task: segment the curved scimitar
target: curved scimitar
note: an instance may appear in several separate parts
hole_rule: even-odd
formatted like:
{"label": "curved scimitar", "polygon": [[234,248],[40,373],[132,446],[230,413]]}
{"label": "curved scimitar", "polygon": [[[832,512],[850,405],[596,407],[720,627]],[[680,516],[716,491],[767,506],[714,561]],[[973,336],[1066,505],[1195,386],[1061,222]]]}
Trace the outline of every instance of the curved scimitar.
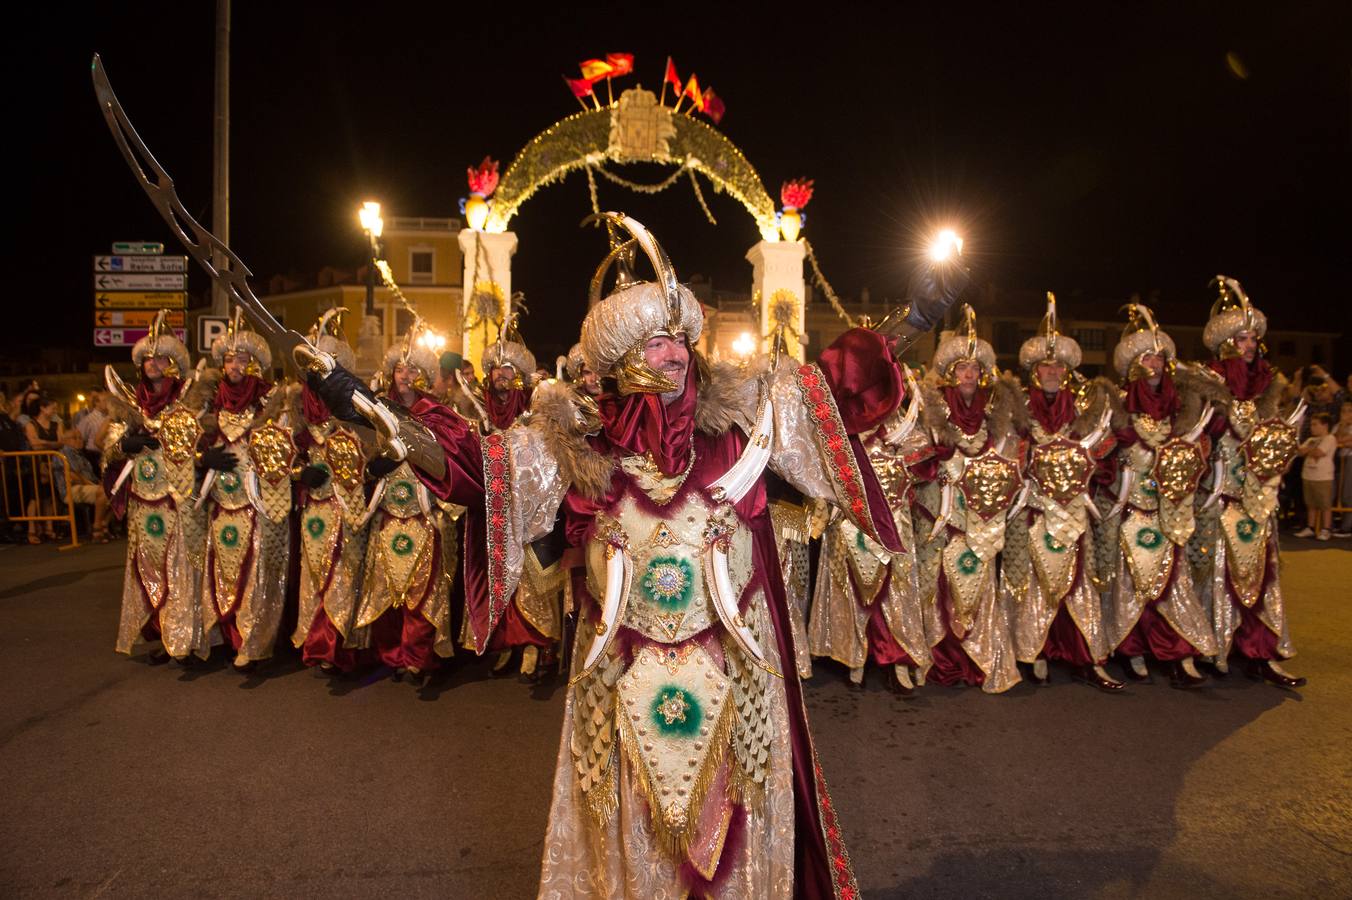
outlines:
{"label": "curved scimitar", "polygon": [[388,408],[360,394],[353,394],[352,399],[354,407],[358,413],[371,422],[376,432],[382,450],[382,454],[398,462],[405,460],[408,455],[408,449],[399,436],[398,420]]}
{"label": "curved scimitar", "polygon": [[379,504],[382,499],[388,483],[388,476],[381,478],[377,483],[373,491],[371,498],[357,527],[357,529],[364,527],[374,514]]}
{"label": "curved scimitar", "polygon": [[251,470],[245,474],[244,481],[247,496],[250,502],[259,513],[266,513],[259,488],[257,474]]}
{"label": "curved scimitar", "polygon": [[1302,420],[1307,409],[1307,404],[1304,398],[1301,398],[1293,412],[1287,418],[1287,424],[1293,427],[1297,427],[1301,420]]}
{"label": "curved scimitar", "polygon": [[1184,440],[1190,443],[1196,442],[1214,415],[1215,410],[1211,402],[1207,401],[1197,423],[1185,434]]}
{"label": "curved scimitar", "polygon": [[1032,489],[1030,484],[1025,483],[1016,501],[1009,511],[1006,515],[1006,521],[1012,521],[1015,517],[1026,505]]}
{"label": "curved scimitar", "polygon": [[630,587],[632,576],[632,565],[625,549],[614,544],[607,544],[606,582],[601,621],[595,627],[595,632],[585,657],[582,669],[569,683],[575,683],[592,672],[614,639]]}
{"label": "curved scimitar", "polygon": [[209,497],[211,488],[218,474],[217,469],[209,469],[205,475],[196,501],[194,505],[194,509],[201,509],[204,504]]}
{"label": "curved scimitar", "polygon": [[923,396],[920,392],[911,369],[903,364],[903,372],[907,388],[907,394],[910,399],[907,410],[895,432],[890,434],[884,439],[887,444],[894,446],[906,439],[915,427],[918,417],[924,406]]}
{"label": "curved scimitar", "polygon": [[425,486],[419,481],[415,487],[415,491],[420,509],[424,515],[430,515],[432,510],[431,495]]}
{"label": "curved scimitar", "polygon": [[1104,518],[1093,501],[1088,492],[1084,492],[1081,496],[1084,501],[1085,508],[1090,517],[1096,522],[1100,522]]}
{"label": "curved scimitar", "polygon": [[134,465],[133,460],[128,459],[125,463],[114,484],[110,492],[110,496],[115,495],[129,477]]}
{"label": "curved scimitar", "polygon": [[1220,498],[1224,482],[1224,464],[1222,460],[1218,459],[1213,464],[1213,470],[1212,477],[1213,481],[1211,493],[1201,507],[1202,510],[1207,510],[1218,502]]}
{"label": "curved scimitar", "polygon": [[332,373],[336,365],[336,358],[330,354],[317,348],[310,344],[305,343],[296,345],[292,350],[292,355],[298,369],[303,372],[314,372],[322,378]]}
{"label": "curved scimitar", "polygon": [[761,668],[777,676],[783,676],[770,666],[761,647],[738,611],[738,604],[731,578],[725,543],[720,541],[713,544],[706,553],[706,578],[711,588],[710,592],[721,622],[747,656]]}
{"label": "curved scimitar", "polygon": [[1134,481],[1134,471],[1129,468],[1124,468],[1122,474],[1118,491],[1117,501],[1104,518],[1109,519],[1120,515],[1126,503]]}
{"label": "curved scimitar", "polygon": [[769,462],[774,444],[774,409],[768,391],[761,382],[760,401],[756,422],[747,444],[737,462],[708,488],[710,494],[716,502],[737,503],[754,487]]}
{"label": "curved scimitar", "polygon": [[926,543],[932,542],[945,528],[951,516],[953,504],[954,490],[951,482],[944,484],[942,489],[939,514],[934,523],[930,533],[926,539]]}

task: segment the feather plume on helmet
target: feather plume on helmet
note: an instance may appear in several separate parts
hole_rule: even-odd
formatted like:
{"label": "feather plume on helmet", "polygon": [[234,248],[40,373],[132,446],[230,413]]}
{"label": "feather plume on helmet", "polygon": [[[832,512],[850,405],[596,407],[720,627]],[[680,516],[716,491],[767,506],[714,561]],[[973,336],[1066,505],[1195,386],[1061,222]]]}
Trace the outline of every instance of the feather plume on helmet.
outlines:
{"label": "feather plume on helmet", "polygon": [[437,355],[418,339],[429,330],[421,318],[417,317],[402,340],[394,344],[385,352],[383,370],[384,375],[391,376],[396,366],[407,365],[416,368],[421,375],[414,383],[423,389],[433,384],[439,371],[439,361]]}
{"label": "feather plume on helmet", "polygon": [[148,358],[159,356],[167,357],[173,362],[173,369],[168,374],[178,377],[185,377],[192,370],[188,348],[177,338],[172,328],[166,326],[167,310],[159,310],[146,335],[136,342],[132,349],[132,358],[139,372],[144,361]]}
{"label": "feather plume on helmet", "polygon": [[[581,330],[582,353],[588,366],[602,377],[615,377],[620,393],[666,393],[679,387],[646,364],[643,353],[644,344],[653,337],[684,337],[692,349],[703,329],[703,308],[690,290],[679,284],[666,253],[643,225],[625,214],[608,212],[588,217],[582,224],[603,221],[610,228],[612,248],[595,272],[590,287],[590,308]],[[630,267],[636,248],[643,250],[654,270],[655,282],[634,281]],[[603,283],[612,265],[619,268],[619,276],[611,293],[602,298]],[[615,229],[627,231],[630,237],[620,242]]]}
{"label": "feather plume on helmet", "polygon": [[497,340],[484,349],[481,359],[481,369],[486,378],[493,368],[510,367],[514,369],[518,377],[524,384],[536,370],[537,364],[534,356],[525,344],[519,333],[518,326],[520,314],[528,311],[524,303],[524,295],[518,292],[511,298],[510,309],[504,322],[500,324]]}
{"label": "feather plume on helmet", "polygon": [[1025,341],[1021,347],[1019,354],[1019,363],[1024,370],[1031,372],[1040,362],[1055,362],[1064,365],[1069,371],[1078,368],[1082,360],[1082,350],[1073,338],[1059,332],[1055,295],[1050,290],[1047,294],[1047,307],[1037,335]]}
{"label": "feather plume on helmet", "polygon": [[1128,321],[1123,330],[1122,335],[1113,352],[1113,364],[1119,376],[1127,380],[1135,380],[1143,375],[1144,371],[1139,364],[1140,359],[1147,354],[1159,354],[1165,358],[1167,366],[1175,363],[1177,356],[1175,343],[1169,335],[1160,329],[1150,309],[1141,303],[1131,302],[1121,308],[1128,313]]}
{"label": "feather plume on helmet", "polygon": [[335,307],[325,311],[311,329],[309,337],[317,349],[333,356],[340,366],[350,371],[354,371],[356,367],[355,353],[343,334],[343,315],[349,311],[346,307]]}
{"label": "feather plume on helmet", "polygon": [[1234,338],[1242,333],[1250,333],[1261,342],[1266,332],[1267,322],[1266,317],[1257,307],[1253,306],[1241,285],[1236,279],[1218,273],[1208,285],[1219,293],[1213,304],[1203,334],[1203,342],[1211,352],[1223,358],[1237,356],[1238,352],[1234,345]]}
{"label": "feather plume on helmet", "polygon": [[271,351],[266,341],[262,336],[246,327],[242,307],[237,306],[232,317],[227,323],[227,329],[225,335],[217,337],[211,344],[211,355],[214,365],[218,367],[223,366],[226,358],[242,352],[249,354],[257,366],[258,371],[254,372],[250,366],[250,374],[261,374],[271,369],[272,363]]}
{"label": "feather plume on helmet", "polygon": [[970,361],[980,365],[983,383],[998,375],[995,353],[992,346],[977,335],[974,309],[968,304],[964,304],[961,309],[962,321],[955,330],[941,333],[932,361],[932,368],[941,380],[950,381],[953,377],[953,370],[959,362]]}

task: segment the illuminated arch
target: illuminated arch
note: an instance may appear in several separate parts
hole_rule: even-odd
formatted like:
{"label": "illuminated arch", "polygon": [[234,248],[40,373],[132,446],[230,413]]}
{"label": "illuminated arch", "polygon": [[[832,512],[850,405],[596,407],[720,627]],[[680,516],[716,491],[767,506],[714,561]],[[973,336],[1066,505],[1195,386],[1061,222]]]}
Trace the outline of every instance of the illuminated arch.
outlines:
{"label": "illuminated arch", "polygon": [[[527,143],[510,164],[496,190],[485,231],[503,232],[524,203],[540,189],[562,179],[572,172],[607,162],[621,163],[646,162],[678,166],[705,175],[717,190],[733,196],[748,210],[762,236],[776,232],[775,207],[759,176],[742,152],[718,130],[703,122],[661,106],[645,111],[669,122],[674,131],[661,151],[644,155],[628,154],[613,141],[613,126],[627,100],[622,95],[620,104],[576,113],[552,125]],[[633,93],[653,96],[637,88]]]}

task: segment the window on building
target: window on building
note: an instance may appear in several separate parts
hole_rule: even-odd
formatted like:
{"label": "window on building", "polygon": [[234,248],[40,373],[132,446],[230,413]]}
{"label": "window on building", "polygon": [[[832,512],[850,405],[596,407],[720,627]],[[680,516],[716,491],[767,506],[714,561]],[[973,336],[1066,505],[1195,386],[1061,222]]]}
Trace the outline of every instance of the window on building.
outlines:
{"label": "window on building", "polygon": [[430,283],[434,282],[435,262],[435,250],[430,248],[412,248],[410,252],[410,283]]}
{"label": "window on building", "polygon": [[1105,343],[1104,330],[1100,328],[1077,328],[1072,330],[1071,335],[1084,351],[1100,351],[1105,349]]}

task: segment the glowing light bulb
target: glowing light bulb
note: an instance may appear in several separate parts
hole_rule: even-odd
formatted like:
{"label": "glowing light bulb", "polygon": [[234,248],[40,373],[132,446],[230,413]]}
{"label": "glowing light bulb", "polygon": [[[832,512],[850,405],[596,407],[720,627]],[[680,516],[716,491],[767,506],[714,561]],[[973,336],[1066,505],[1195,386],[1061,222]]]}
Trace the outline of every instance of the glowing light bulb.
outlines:
{"label": "glowing light bulb", "polygon": [[753,354],[756,349],[756,341],[752,334],[748,332],[744,332],[732,342],[732,351],[739,356],[743,357],[747,357]]}
{"label": "glowing light bulb", "polygon": [[489,204],[481,194],[472,193],[466,201],[464,210],[468,227],[475,231],[483,231],[489,214]]}
{"label": "glowing light bulb", "polygon": [[381,216],[381,203],[373,201],[365,201],[358,212],[361,227],[373,237],[380,237],[383,230],[383,220]]}
{"label": "glowing light bulb", "polygon": [[953,229],[942,229],[929,247],[928,254],[931,259],[937,262],[945,261],[954,256],[962,254],[963,240]]}

